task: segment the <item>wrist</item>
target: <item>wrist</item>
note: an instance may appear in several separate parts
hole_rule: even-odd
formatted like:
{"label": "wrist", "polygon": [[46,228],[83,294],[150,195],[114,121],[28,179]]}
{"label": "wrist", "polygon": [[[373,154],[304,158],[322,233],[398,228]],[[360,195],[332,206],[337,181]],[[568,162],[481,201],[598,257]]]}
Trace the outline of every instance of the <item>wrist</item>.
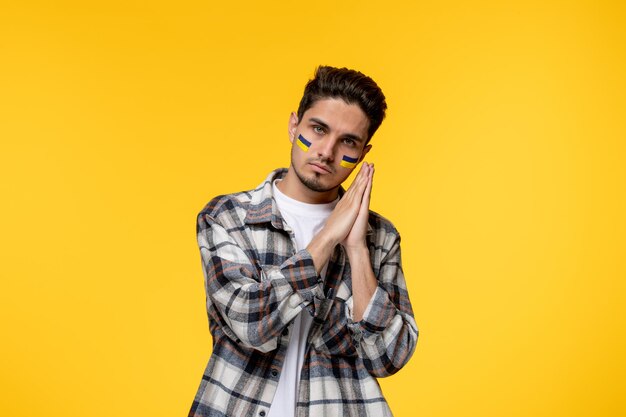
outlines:
{"label": "wrist", "polygon": [[365,257],[369,258],[369,251],[366,244],[365,240],[359,243],[351,244],[344,244],[344,248],[349,259],[355,259],[359,257]]}
{"label": "wrist", "polygon": [[338,244],[341,242],[335,237],[333,237],[329,230],[327,228],[323,228],[316,237],[317,238],[319,243],[325,247],[329,247],[333,248]]}
{"label": "wrist", "polygon": [[316,271],[319,274],[324,266],[328,261],[336,244],[333,243],[332,237],[325,233],[321,232],[312,239],[312,240],[307,247],[307,249],[312,256]]}

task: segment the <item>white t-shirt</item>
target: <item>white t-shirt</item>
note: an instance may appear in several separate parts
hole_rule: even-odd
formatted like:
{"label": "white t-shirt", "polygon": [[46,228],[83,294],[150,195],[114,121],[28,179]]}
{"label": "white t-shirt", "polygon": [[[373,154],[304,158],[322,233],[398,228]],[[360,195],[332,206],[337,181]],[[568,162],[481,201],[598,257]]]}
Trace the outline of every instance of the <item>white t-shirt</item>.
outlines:
{"label": "white t-shirt", "polygon": [[[304,359],[307,339],[313,319],[308,311],[304,309],[295,318],[292,332],[290,337],[282,372],[280,376],[278,386],[267,417],[293,417],[295,413],[300,375]],[[276,185],[277,180],[273,184],[273,193],[278,208],[284,220],[294,233],[297,252],[307,247],[313,238],[323,227],[328,217],[338,202],[339,198],[330,203],[324,204],[311,204],[292,199],[281,192]],[[327,264],[322,269],[321,276],[325,275]]]}

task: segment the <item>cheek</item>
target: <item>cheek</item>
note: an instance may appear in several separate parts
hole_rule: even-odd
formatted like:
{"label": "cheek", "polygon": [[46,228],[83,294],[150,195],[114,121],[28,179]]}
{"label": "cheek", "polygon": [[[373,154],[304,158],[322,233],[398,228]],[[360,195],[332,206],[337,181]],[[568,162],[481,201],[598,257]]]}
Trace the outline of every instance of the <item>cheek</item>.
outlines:
{"label": "cheek", "polygon": [[351,170],[355,168],[358,162],[358,158],[354,157],[351,157],[347,155],[343,155],[342,159],[340,162],[340,166],[347,169]]}
{"label": "cheek", "polygon": [[354,169],[338,168],[337,168],[335,173],[340,183],[342,183],[348,179],[352,173]]}
{"label": "cheek", "polygon": [[298,143],[294,141],[294,143],[291,148],[291,159],[293,163],[300,163],[306,159],[308,155],[309,152],[305,152],[296,144]]}
{"label": "cheek", "polygon": [[298,148],[304,152],[308,152],[312,144],[301,134],[299,134],[295,141],[295,145],[296,144]]}

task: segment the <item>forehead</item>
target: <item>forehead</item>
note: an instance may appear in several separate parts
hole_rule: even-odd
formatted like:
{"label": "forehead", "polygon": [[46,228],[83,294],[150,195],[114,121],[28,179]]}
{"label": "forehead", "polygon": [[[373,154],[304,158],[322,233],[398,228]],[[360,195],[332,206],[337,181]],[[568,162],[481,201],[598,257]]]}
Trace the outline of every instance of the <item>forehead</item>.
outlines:
{"label": "forehead", "polygon": [[369,120],[366,115],[357,104],[349,104],[338,98],[324,98],[318,100],[308,109],[304,112],[301,122],[308,123],[313,119],[317,119],[323,121],[330,129],[340,133],[347,133],[359,136],[366,139],[369,125]]}

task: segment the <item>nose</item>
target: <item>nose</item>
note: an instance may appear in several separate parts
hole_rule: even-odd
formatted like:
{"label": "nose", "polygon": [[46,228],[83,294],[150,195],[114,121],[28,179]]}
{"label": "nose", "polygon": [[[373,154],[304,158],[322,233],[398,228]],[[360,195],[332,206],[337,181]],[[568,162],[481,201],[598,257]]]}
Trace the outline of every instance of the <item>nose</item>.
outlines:
{"label": "nose", "polygon": [[334,159],[334,155],[336,143],[336,140],[329,135],[325,136],[319,143],[317,150],[318,155],[324,159],[331,161]]}

